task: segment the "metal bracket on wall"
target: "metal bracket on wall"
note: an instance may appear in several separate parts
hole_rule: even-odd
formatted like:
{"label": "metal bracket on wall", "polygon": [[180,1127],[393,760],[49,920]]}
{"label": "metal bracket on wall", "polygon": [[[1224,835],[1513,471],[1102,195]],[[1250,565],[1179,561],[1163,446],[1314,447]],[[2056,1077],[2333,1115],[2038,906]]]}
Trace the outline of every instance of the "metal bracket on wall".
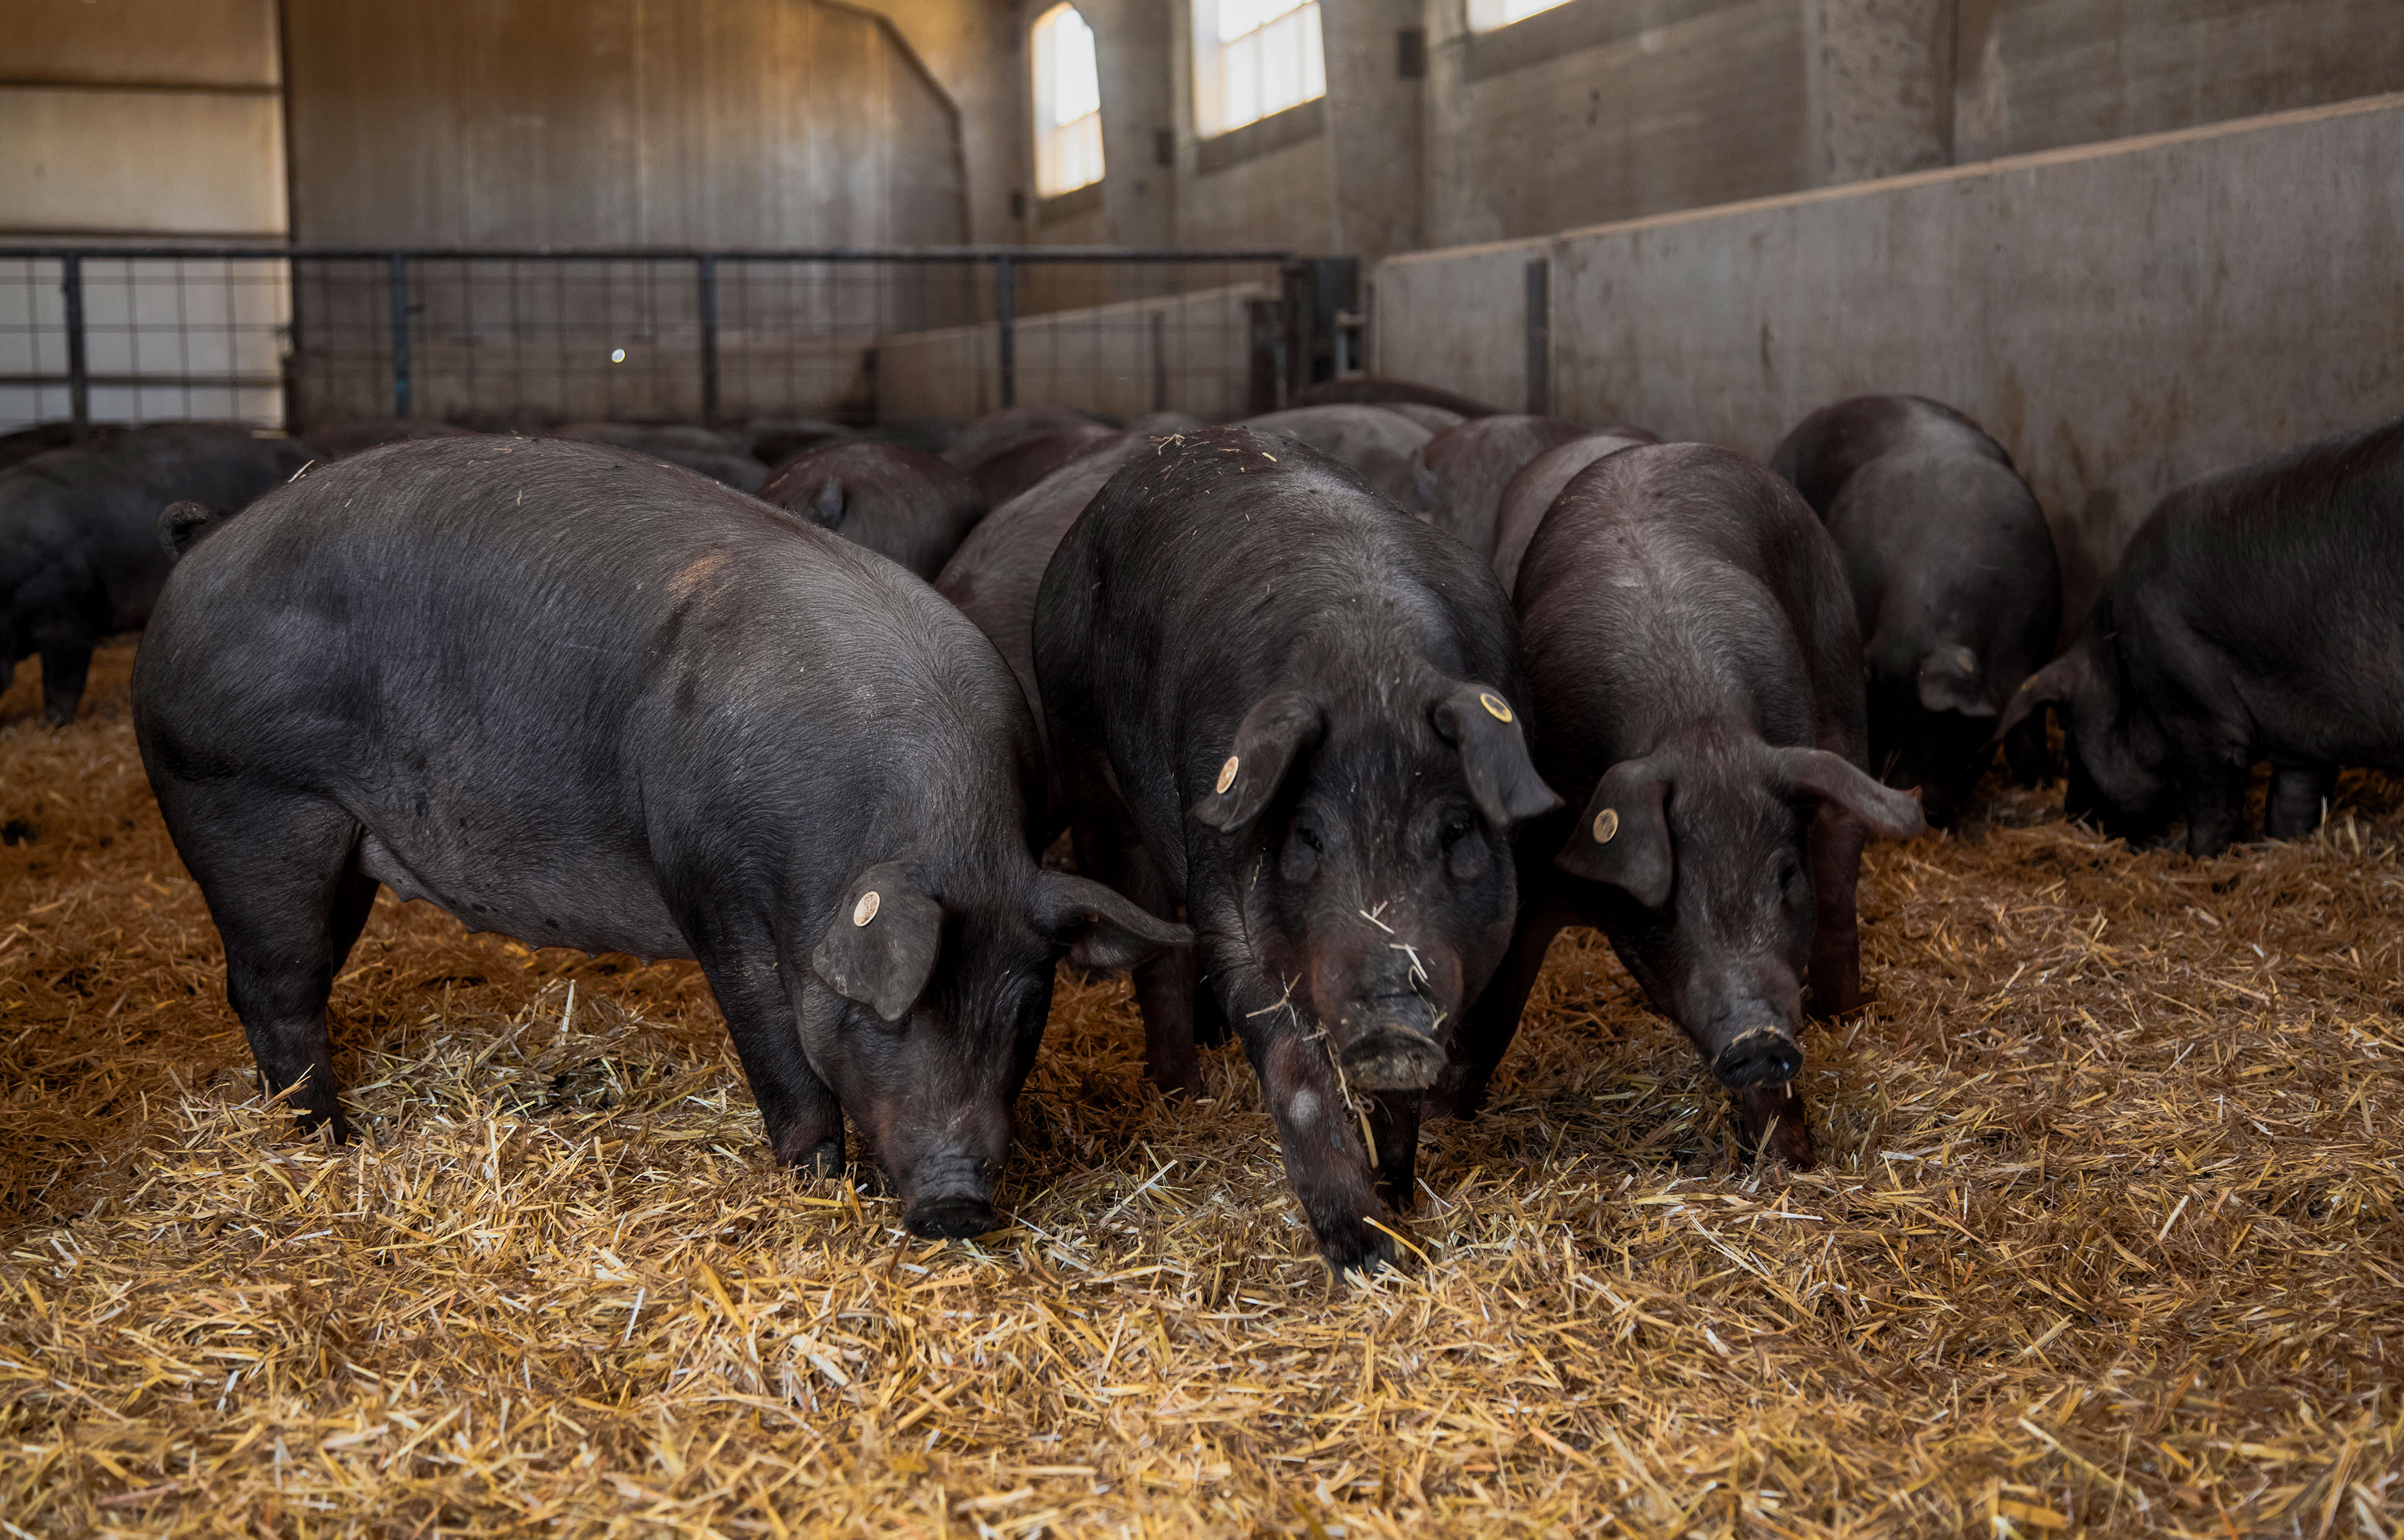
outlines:
{"label": "metal bracket on wall", "polygon": [[1548,414],[1552,409],[1552,390],[1549,325],[1549,259],[1538,258],[1528,262],[1525,272],[1525,379],[1526,411],[1532,414]]}

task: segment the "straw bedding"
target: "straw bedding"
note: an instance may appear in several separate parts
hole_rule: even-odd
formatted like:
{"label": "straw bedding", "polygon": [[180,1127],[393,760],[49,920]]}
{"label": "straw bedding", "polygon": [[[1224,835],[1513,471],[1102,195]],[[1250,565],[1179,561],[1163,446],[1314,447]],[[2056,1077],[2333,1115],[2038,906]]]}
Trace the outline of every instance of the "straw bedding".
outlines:
{"label": "straw bedding", "polygon": [[56,735],[38,725],[29,665],[0,715],[0,1519],[8,1533],[1038,1534],[2383,1535],[2404,1527],[2404,812],[2388,783],[2351,777],[2322,835],[2201,862],[2106,844],[2059,820],[2058,798],[2001,793],[1986,822],[1870,854],[1864,889],[1872,1008],[1807,1037],[1821,1169],[1756,1169],[1731,1148],[1722,1099],[1593,937],[1561,942],[1489,1117],[1431,1130],[1410,1267],[1368,1287],[1333,1288],[1284,1190],[1268,1126],[1239,1058],[1213,1057],[1210,1099],[1170,1106],[1144,1089],[1127,987],[1065,977],[1000,1201],[1013,1226],[975,1245],[912,1241],[882,1197],[772,1171],[737,1069],[694,969],[525,949],[384,898],[334,998],[342,1068],[365,1137],[340,1151],[300,1142],[257,1096],[204,912],[164,836],[133,755],[123,645],[105,652],[86,720]]}

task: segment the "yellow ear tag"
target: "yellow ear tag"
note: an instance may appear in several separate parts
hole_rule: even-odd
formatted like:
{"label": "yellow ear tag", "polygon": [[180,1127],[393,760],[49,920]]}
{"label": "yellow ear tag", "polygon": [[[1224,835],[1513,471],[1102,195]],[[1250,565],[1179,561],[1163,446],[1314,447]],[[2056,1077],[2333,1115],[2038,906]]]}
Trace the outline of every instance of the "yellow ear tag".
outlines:
{"label": "yellow ear tag", "polygon": [[1507,723],[1513,721],[1513,714],[1507,704],[1499,696],[1491,693],[1481,692],[1478,699],[1485,709],[1496,720]]}
{"label": "yellow ear tag", "polygon": [[1615,809],[1606,807],[1596,815],[1592,827],[1593,839],[1599,844],[1609,843],[1618,832],[1619,819]]}
{"label": "yellow ear tag", "polygon": [[1231,755],[1222,766],[1216,781],[1215,793],[1224,794],[1234,783],[1237,778],[1239,766],[1239,757]]}
{"label": "yellow ear tag", "polygon": [[856,927],[865,927],[875,917],[881,906],[881,895],[873,889],[862,894],[853,910],[852,920]]}

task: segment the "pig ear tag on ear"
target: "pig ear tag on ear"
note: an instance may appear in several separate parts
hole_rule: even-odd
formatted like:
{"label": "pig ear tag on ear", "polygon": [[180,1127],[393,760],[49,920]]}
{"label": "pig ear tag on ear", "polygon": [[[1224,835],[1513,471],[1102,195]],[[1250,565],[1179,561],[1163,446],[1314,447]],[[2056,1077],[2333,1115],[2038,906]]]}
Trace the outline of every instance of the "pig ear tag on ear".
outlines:
{"label": "pig ear tag on ear", "polygon": [[1237,778],[1239,768],[1239,756],[1231,755],[1223,764],[1216,779],[1214,794],[1224,795]]}
{"label": "pig ear tag on ear", "polygon": [[1478,702],[1488,713],[1500,722],[1508,723],[1514,720],[1513,713],[1508,705],[1498,695],[1490,692],[1479,692]]}
{"label": "pig ear tag on ear", "polygon": [[1615,808],[1606,807],[1596,814],[1591,826],[1593,839],[1598,844],[1609,844],[1616,835],[1619,829],[1619,816]]}
{"label": "pig ear tag on ear", "polygon": [[809,957],[810,971],[837,993],[871,1008],[887,1022],[898,1022],[907,1014],[928,984],[938,951],[943,917],[941,904],[915,886],[907,872],[897,863],[879,863],[854,879],[851,903],[839,908]]}

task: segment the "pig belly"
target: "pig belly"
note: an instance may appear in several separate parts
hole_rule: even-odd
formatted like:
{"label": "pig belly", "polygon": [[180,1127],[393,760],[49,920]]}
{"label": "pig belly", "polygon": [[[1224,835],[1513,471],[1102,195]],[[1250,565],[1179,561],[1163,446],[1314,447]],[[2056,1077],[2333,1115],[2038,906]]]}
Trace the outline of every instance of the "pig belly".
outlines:
{"label": "pig belly", "polygon": [[471,931],[502,933],[532,946],[566,946],[593,953],[613,950],[649,960],[692,957],[692,949],[662,902],[650,874],[608,853],[562,845],[535,864],[395,840],[372,830],[362,836],[358,853],[359,869],[406,902],[424,899],[454,916]]}

